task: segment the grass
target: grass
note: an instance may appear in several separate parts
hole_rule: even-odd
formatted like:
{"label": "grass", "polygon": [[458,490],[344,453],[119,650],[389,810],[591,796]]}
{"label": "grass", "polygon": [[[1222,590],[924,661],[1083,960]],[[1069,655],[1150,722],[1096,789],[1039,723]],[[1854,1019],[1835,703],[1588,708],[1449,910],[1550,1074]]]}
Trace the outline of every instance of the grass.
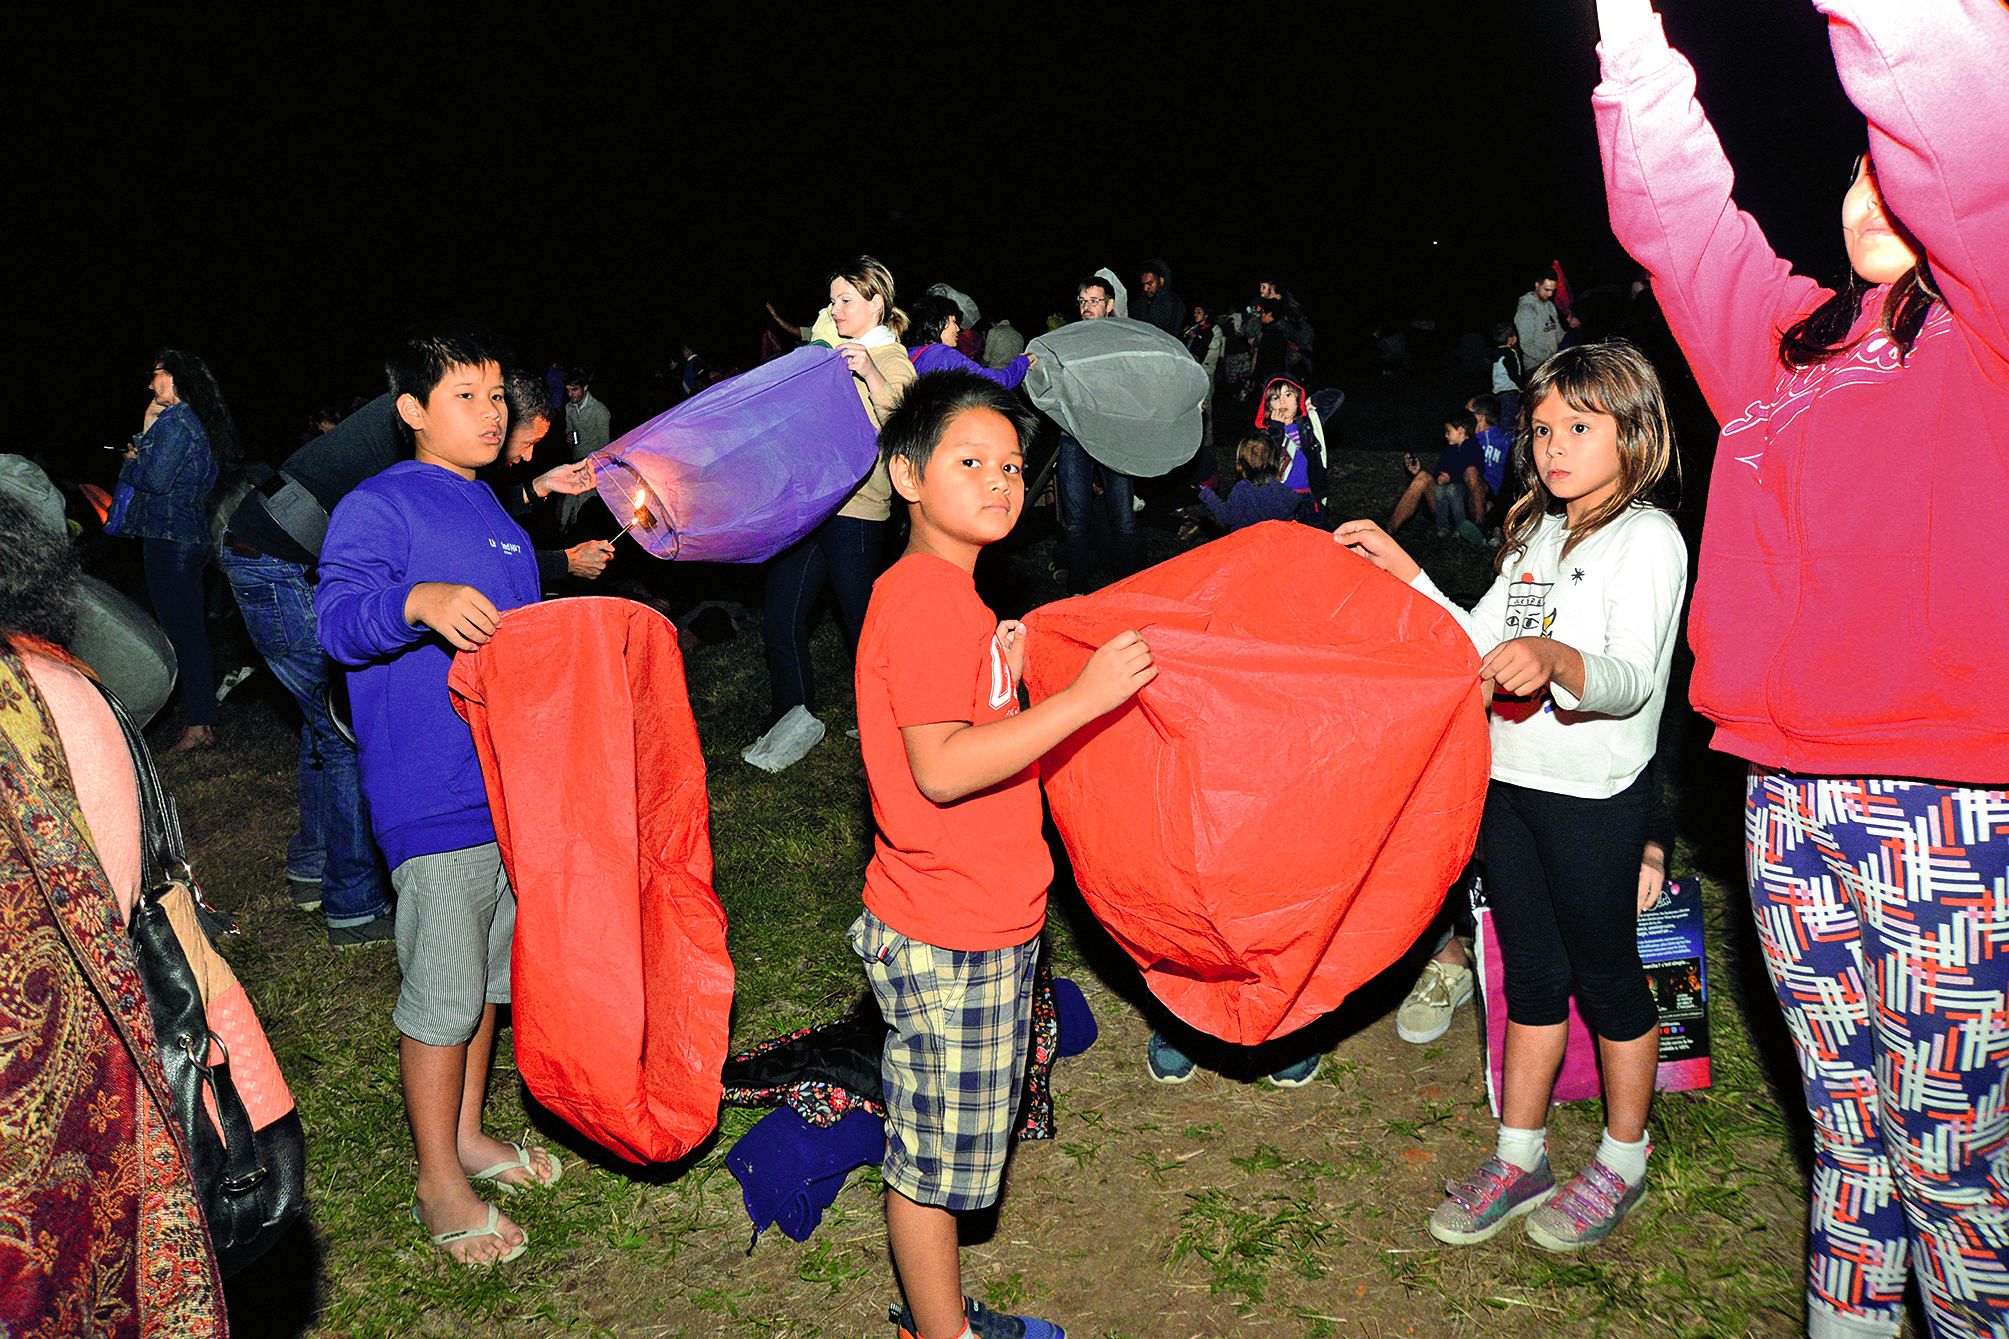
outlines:
{"label": "grass", "polygon": [[[1748,992],[1754,948],[1730,869],[1706,870],[1716,1087],[1660,1100],[1653,1119],[1653,1194],[1635,1221],[1598,1253],[1555,1258],[1514,1238],[1459,1252],[1437,1245],[1421,1227],[1447,1176],[1463,1171],[1490,1141],[1470,1010],[1439,1044],[1401,1046],[1386,1018],[1414,965],[1364,987],[1317,1083],[1289,1094],[1204,1073],[1176,1090],[1152,1085],[1140,1064],[1145,1030],[1128,999],[1135,988],[1076,904],[1057,899],[1050,932],[1057,968],[1083,983],[1104,1032],[1099,1046],[1056,1070],[1057,1140],[1020,1149],[998,1218],[966,1235],[965,1287],[992,1305],[1053,1315],[1084,1336],[1212,1335],[1262,1325],[1286,1334],[1789,1335],[1798,1327],[1804,1178],[1792,1150],[1801,1133],[1776,1100],[1780,1027],[1769,998]],[[490,1274],[451,1268],[407,1218],[413,1168],[388,1017],[398,972],[387,947],[337,955],[284,897],[283,850],[293,828],[293,736],[260,676],[225,705],[224,749],[163,759],[208,890],[244,927],[224,948],[251,989],[293,1088],[310,1141],[311,1223],[231,1287],[235,1328],[242,1335],[880,1335],[892,1289],[875,1175],[856,1175],[807,1244],[768,1234],[756,1245],[723,1154],[759,1113],[726,1111],[717,1137],[676,1168],[632,1168],[582,1143],[521,1091],[505,1038],[489,1112],[498,1134],[531,1129],[571,1163],[558,1190],[508,1203],[533,1238],[522,1261]],[[796,768],[772,778],[738,762],[766,696],[756,620],[741,620],[734,642],[693,649],[687,667],[709,770],[717,888],[727,907],[738,985],[733,1037],[740,1044],[846,1011],[864,986],[842,936],[854,914],[870,833],[847,693],[824,704],[831,737]],[[1334,476],[1352,511],[1384,515],[1400,484],[1401,405],[1358,404]],[[987,560],[985,590],[1002,616],[1051,597],[1044,540],[1031,539]],[[1445,587],[1471,598],[1488,580],[1483,555],[1405,534]],[[1573,1167],[1594,1148],[1602,1118],[1594,1104],[1557,1109],[1550,1126],[1559,1164]],[[827,625],[814,647],[822,683],[846,682],[838,641]],[[1156,558],[1175,547],[1169,534],[1151,533]]]}

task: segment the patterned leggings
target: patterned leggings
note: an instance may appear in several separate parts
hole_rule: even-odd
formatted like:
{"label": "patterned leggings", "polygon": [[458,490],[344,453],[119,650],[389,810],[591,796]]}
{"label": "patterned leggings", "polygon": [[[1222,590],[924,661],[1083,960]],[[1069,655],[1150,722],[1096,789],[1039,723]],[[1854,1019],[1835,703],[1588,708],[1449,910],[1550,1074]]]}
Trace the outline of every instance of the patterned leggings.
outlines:
{"label": "patterned leggings", "polygon": [[1747,783],[1746,853],[1755,918],[1770,974],[1793,1039],[1815,1128],[1809,1271],[1810,1333],[1897,1334],[1911,1250],[1936,1339],[2004,1334],[2009,1327],[2009,792],[1896,780],[1815,778],[1753,768]]}

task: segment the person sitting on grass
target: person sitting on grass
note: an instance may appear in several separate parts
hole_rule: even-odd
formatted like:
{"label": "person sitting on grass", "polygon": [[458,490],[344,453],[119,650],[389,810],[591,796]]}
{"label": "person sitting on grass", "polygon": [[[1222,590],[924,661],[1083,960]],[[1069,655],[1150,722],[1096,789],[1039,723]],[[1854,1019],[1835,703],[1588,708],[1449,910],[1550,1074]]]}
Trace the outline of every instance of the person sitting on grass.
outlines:
{"label": "person sitting on grass", "polygon": [[414,1219],[455,1261],[476,1266],[505,1262],[523,1254],[528,1234],[477,1195],[471,1180],[490,1180],[503,1192],[557,1183],[563,1167],[545,1149],[510,1145],[485,1134],[481,1124],[500,1004],[508,1002],[515,902],[501,859],[472,735],[451,704],[446,683],[454,652],[483,646],[506,610],[539,601],[532,542],[475,474],[500,454],[507,422],[503,376],[492,338],[472,329],[412,334],[395,349],[386,367],[399,418],[414,438],[416,453],[356,487],[334,509],[320,561],[317,626],[321,643],[347,673],[363,790],[396,893],[395,940],[403,980],[394,1011],[406,1108],[419,1155]]}
{"label": "person sitting on grass", "polygon": [[988,1208],[998,1195],[1028,1051],[1033,982],[1053,865],[1044,839],[1037,762],[1076,731],[1125,703],[1156,675],[1149,647],[1135,631],[1122,633],[1095,651],[1071,686],[1022,712],[1017,691],[1027,631],[1017,620],[998,621],[977,594],[972,574],[982,549],[1007,537],[1024,507],[1024,450],[1034,431],[1032,416],[1009,391],[969,373],[942,372],[917,379],[880,431],[892,486],[908,507],[912,532],[904,555],[874,585],[858,652],[856,679],[860,738],[877,832],[863,890],[865,909],[848,931],[890,1030],[881,1061],[886,1106],[885,1209],[893,1262],[906,1302],[893,1313],[905,1339],[1059,1339],[1063,1329],[1043,1320],[999,1314],[963,1296],[956,1215]]}
{"label": "person sitting on grass", "polygon": [[1475,489],[1483,489],[1482,460],[1478,446],[1471,440],[1478,426],[1471,412],[1460,409],[1447,414],[1443,420],[1445,446],[1433,470],[1424,470],[1412,452],[1404,454],[1404,465],[1413,478],[1396,505],[1385,531],[1395,534],[1414,516],[1419,504],[1426,505],[1434,517],[1438,538],[1448,538],[1455,529],[1460,538],[1483,546],[1484,534],[1465,515],[1465,503]]}
{"label": "person sitting on grass", "polygon": [[1296,519],[1300,511],[1301,495],[1281,479],[1282,455],[1272,438],[1267,433],[1253,432],[1245,435],[1236,450],[1236,466],[1240,477],[1224,502],[1212,487],[1201,485],[1197,490],[1202,503],[1217,524],[1229,532],[1264,521]]}

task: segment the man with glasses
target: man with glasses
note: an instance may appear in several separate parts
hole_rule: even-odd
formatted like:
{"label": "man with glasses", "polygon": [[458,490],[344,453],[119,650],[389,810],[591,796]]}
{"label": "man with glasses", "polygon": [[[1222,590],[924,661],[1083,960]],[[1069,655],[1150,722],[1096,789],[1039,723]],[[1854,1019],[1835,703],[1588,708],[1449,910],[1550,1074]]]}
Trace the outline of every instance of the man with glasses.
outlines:
{"label": "man with glasses", "polygon": [[[1127,575],[1136,568],[1138,546],[1134,478],[1096,463],[1072,435],[1061,434],[1058,467],[1058,493],[1065,538],[1066,569],[1056,573],[1072,595],[1095,588],[1090,573],[1099,565],[1117,577]],[[1114,317],[1117,304],[1111,282],[1093,275],[1077,284],[1077,310],[1082,321]]]}

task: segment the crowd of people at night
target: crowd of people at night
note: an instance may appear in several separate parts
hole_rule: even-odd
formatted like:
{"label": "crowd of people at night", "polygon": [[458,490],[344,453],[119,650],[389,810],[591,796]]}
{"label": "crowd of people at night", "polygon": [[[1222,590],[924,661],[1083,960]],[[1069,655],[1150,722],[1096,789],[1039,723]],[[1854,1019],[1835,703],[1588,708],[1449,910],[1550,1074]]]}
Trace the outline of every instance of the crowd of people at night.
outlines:
{"label": "crowd of people at night", "polygon": [[[1547,1251],[1596,1249],[1649,1194],[1661,1019],[1637,944],[1638,918],[1661,900],[1675,842],[1663,746],[1680,643],[1694,651],[1689,700],[1721,750],[1743,760],[1750,911],[1814,1127],[1805,1305],[1810,1336],[1896,1336],[1914,1285],[1934,1336],[2009,1333],[2009,612],[2009,575],[1992,524],[2009,506],[2009,112],[1996,64],[2009,54],[2009,13],[1983,0],[1914,5],[1822,0],[1839,81],[1869,125],[1838,206],[1847,265],[1823,281],[1794,270],[1735,201],[1730,163],[1649,0],[1596,0],[1601,76],[1593,98],[1613,234],[1640,267],[1686,369],[1584,328],[1559,265],[1531,267],[1516,307],[1483,329],[1484,374],[1420,418],[1390,511],[1372,516],[1338,484],[1347,378],[1401,370],[1400,341],[1386,331],[1374,365],[1339,367],[1286,283],[1265,275],[1244,305],[1183,299],[1166,260],[1054,279],[1075,320],[1151,326],[1205,372],[1198,435],[1161,476],[1132,475],[1032,407],[1046,346],[944,282],[913,296],[871,255],[833,265],[823,311],[800,323],[770,304],[767,355],[820,344],[842,361],[880,452],[852,494],[730,596],[757,608],[770,697],[743,762],[772,775],[824,748],[832,704],[851,698],[876,835],[849,946],[885,1020],[885,1214],[901,1339],[1062,1336],[1059,1322],[1005,1314],[964,1295],[957,1222],[996,1203],[1004,1180],[1055,856],[1043,831],[1041,761],[1178,670],[1140,626],[1101,643],[1068,686],[1034,701],[1020,692],[1030,630],[979,596],[979,556],[1051,508],[1042,564],[1063,596],[1090,597],[1145,566],[1141,529],[1156,523],[1185,550],[1263,524],[1315,529],[1332,563],[1368,562],[1470,638],[1492,756],[1475,856],[1501,948],[1507,1017],[1494,1144],[1416,1216],[1446,1246],[1475,1247],[1514,1227]],[[223,378],[192,351],[161,349],[112,489],[66,489],[18,457],[0,478],[0,957],[47,965],[0,977],[8,1089],[66,1095],[8,1139],[29,1153],[0,1184],[0,1248],[0,1319],[9,1333],[55,1332],[91,1313],[106,1334],[223,1334],[222,1282],[193,1188],[203,1173],[174,1127],[123,925],[144,898],[140,775],[85,657],[82,555],[131,554],[180,677],[171,751],[231,749],[217,707],[230,688],[207,631],[226,592],[250,649],[299,713],[298,824],[286,851],[286,896],[340,949],[395,951],[402,982],[391,1018],[414,1149],[413,1228],[456,1265],[495,1267],[536,1248],[496,1198],[558,1186],[560,1158],[489,1134],[483,1111],[510,979],[517,904],[473,741],[446,688],[454,656],[483,648],[514,609],[608,588],[663,605],[694,636],[710,600],[624,582],[595,477],[629,422],[582,365],[525,366],[488,330],[441,323],[399,337],[380,394],[308,413],[309,433],[279,462],[248,465]],[[1392,1021],[1402,1042],[1435,1042],[1479,991],[1462,879],[1415,946],[1423,965]],[[1583,1167],[1553,1167],[1546,1128],[1573,1001],[1596,1043],[1606,1122]],[[1660,500],[1680,466],[1666,381],[1691,374],[1721,428],[1697,553]],[[1219,1062],[1222,1048],[1152,1000],[1139,1074],[1174,1085]],[[1450,598],[1411,552],[1466,548],[1492,572],[1474,605]],[[686,346],[665,387],[679,401],[731,380],[731,357]],[[89,1043],[45,1049],[8,1028],[58,995]],[[1323,1061],[1309,1041],[1264,1058],[1264,1083],[1302,1088]],[[819,681],[812,634],[826,609],[842,635],[844,678]],[[93,1212],[50,1190],[64,1165],[89,1169]]]}

